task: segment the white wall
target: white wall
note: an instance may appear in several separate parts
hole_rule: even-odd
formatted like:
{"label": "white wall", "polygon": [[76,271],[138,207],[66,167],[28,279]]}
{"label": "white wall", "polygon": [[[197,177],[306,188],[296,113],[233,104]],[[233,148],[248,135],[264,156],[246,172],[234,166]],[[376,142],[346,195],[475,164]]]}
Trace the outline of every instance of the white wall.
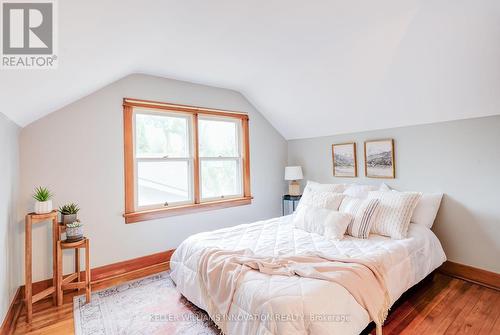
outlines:
{"label": "white wall", "polygon": [[[331,144],[355,140],[358,144],[358,169],[363,176],[363,141],[367,139],[394,138],[396,143],[396,180],[385,180],[389,185],[401,190],[440,191],[446,193],[434,230],[441,241],[450,260],[494,271],[500,271],[500,264],[495,257],[500,253],[500,209],[496,190],[500,189],[500,116],[298,140],[292,140],[287,143],[241,94],[234,91],[144,75],[131,75],[33,123],[22,130],[20,138],[21,161],[20,218],[17,225],[22,226],[22,215],[32,209],[31,192],[36,185],[47,185],[55,194],[55,205],[73,201],[77,202],[82,206],[81,219],[86,225],[86,235],[91,238],[91,262],[94,267],[174,248],[186,237],[195,233],[280,215],[280,198],[286,186],[283,180],[283,168],[286,162],[303,165],[306,178],[322,181],[378,183],[382,181],[362,177],[351,179],[334,178],[332,174]],[[250,114],[252,192],[255,198],[251,205],[126,225],[122,217],[124,211],[122,97],[128,97],[243,111]],[[48,225],[41,225],[34,228],[34,280],[40,280],[51,276],[50,230]],[[17,264],[22,264],[22,249],[16,254]],[[69,271],[72,259],[67,256],[64,268]]]}
{"label": "white wall", "polygon": [[[77,202],[81,207],[80,219],[85,223],[85,234],[91,239],[91,265],[94,267],[158,252],[177,247],[180,242],[191,234],[280,215],[280,198],[284,189],[283,175],[287,152],[286,141],[255,109],[242,95],[234,91],[144,75],[131,75],[108,86],[31,124],[21,131],[21,184],[20,207],[22,211],[30,211],[33,204],[31,194],[34,186],[47,185],[55,194],[55,204],[59,205],[71,201]],[[237,207],[126,225],[122,216],[124,211],[123,126],[122,101],[124,97],[152,100],[248,112],[250,119],[251,176],[253,200],[252,205]],[[34,232],[34,281],[51,277],[50,238],[48,224],[36,228]],[[69,270],[72,263],[68,254],[64,269]]]}
{"label": "white wall", "polygon": [[1,324],[17,289],[21,283],[21,268],[23,253],[19,242],[21,238],[22,230],[22,226],[19,226],[16,218],[17,212],[17,202],[19,187],[19,159],[18,155],[19,149],[19,128],[0,112],[0,324]]}
{"label": "white wall", "polygon": [[[429,192],[441,192],[446,193],[433,229],[442,243],[449,260],[500,273],[500,195],[500,116],[490,117],[391,129],[289,141],[288,152],[289,163],[303,166],[305,178],[322,182],[354,182],[380,184],[381,180],[364,177],[363,141],[371,139],[395,138],[396,172],[396,180],[382,180],[396,189]],[[332,170],[331,144],[357,141],[357,150],[359,178],[334,178]]]}

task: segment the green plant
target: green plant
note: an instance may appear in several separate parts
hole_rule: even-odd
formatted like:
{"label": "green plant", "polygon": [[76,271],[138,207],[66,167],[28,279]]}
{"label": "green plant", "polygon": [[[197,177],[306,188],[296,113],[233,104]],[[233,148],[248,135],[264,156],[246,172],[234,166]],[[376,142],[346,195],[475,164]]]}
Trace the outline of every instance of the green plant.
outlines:
{"label": "green plant", "polygon": [[71,223],[67,224],[66,223],[66,227],[72,228],[76,228],[82,226],[83,224],[79,221],[81,220],[77,220]]}
{"label": "green plant", "polygon": [[58,211],[63,215],[69,215],[76,214],[78,213],[80,209],[78,205],[74,203],[70,203],[59,207]]}
{"label": "green plant", "polygon": [[50,200],[53,196],[53,194],[45,187],[37,187],[36,189],[35,187],[35,192],[33,196],[34,199],[40,202],[44,202]]}

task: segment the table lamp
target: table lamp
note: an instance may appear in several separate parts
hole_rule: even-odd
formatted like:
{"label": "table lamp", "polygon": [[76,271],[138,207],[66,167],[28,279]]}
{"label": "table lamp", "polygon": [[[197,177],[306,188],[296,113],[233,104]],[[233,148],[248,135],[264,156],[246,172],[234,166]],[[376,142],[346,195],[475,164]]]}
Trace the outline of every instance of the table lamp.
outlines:
{"label": "table lamp", "polygon": [[287,180],[291,181],[289,185],[289,195],[295,196],[300,195],[300,184],[296,181],[303,179],[303,175],[302,171],[301,166],[288,166],[286,167],[285,168],[285,180]]}

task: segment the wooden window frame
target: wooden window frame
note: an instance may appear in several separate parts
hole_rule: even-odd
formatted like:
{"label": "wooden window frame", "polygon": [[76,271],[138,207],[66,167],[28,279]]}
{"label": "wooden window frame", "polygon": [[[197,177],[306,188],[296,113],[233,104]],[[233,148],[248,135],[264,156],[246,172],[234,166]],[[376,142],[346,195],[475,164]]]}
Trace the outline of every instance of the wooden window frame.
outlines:
{"label": "wooden window frame", "polygon": [[[126,223],[133,223],[177,215],[251,204],[252,199],[250,187],[250,160],[249,137],[249,119],[247,114],[238,112],[175,104],[128,98],[123,98],[124,133],[124,160],[125,182],[125,210],[124,217]],[[173,112],[190,114],[192,118],[193,162],[193,189],[194,203],[163,208],[143,210],[136,210],[135,168],[134,145],[134,108],[142,108],[151,109],[158,112],[163,111],[171,113]],[[218,116],[239,119],[241,123],[241,133],[242,185],[242,196],[201,202],[200,163],[198,143],[198,116]]]}

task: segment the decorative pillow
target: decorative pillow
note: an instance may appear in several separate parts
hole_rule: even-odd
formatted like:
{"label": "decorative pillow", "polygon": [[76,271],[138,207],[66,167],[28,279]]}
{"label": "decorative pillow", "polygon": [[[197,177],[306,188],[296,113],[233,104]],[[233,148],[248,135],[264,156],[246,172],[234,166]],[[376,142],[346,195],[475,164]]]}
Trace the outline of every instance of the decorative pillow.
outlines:
{"label": "decorative pillow", "polygon": [[297,210],[301,208],[305,204],[314,204],[315,207],[326,208],[334,210],[338,210],[338,208],[344,196],[341,192],[327,191],[333,189],[333,187],[327,187],[327,185],[332,186],[336,184],[320,184],[313,182],[309,181],[307,184],[297,207]]}
{"label": "decorative pillow", "polygon": [[345,196],[341,193],[337,193],[309,190],[303,194],[299,203],[297,210],[304,206],[311,206],[317,208],[322,208],[332,210],[338,210],[339,207],[342,201]]}
{"label": "decorative pillow", "polygon": [[308,181],[304,190],[304,194],[305,193],[307,189],[313,190],[316,191],[325,192],[342,193],[345,189],[345,185],[343,184],[323,184],[312,181]]}
{"label": "decorative pillow", "polygon": [[395,239],[401,239],[406,238],[408,229],[413,212],[417,204],[421,197],[421,193],[412,192],[384,191],[369,192],[368,199],[378,199],[380,202],[379,208],[376,219],[372,227],[371,232],[382,235],[389,236]]}
{"label": "decorative pillow", "polygon": [[295,227],[306,231],[322,235],[329,239],[338,240],[342,239],[348,225],[351,220],[351,216],[349,214],[323,208],[319,208],[311,206],[303,206],[297,210],[293,218],[293,222]]}
{"label": "decorative pillow", "polygon": [[345,197],[340,206],[339,211],[343,213],[347,213],[352,216],[347,228],[347,234],[348,234],[354,237],[366,239],[369,236],[370,230],[376,216],[379,203],[379,199],[364,199],[349,197]]}
{"label": "decorative pillow", "polygon": [[381,191],[391,191],[391,189],[387,184],[383,183],[382,183],[379,188],[378,190]]}
{"label": "decorative pillow", "polygon": [[444,193],[423,193],[414,210],[410,222],[418,224],[422,224],[430,228],[431,228],[435,220]]}
{"label": "decorative pillow", "polygon": [[377,190],[378,188],[377,186],[369,185],[352,184],[347,186],[343,193],[348,196],[356,198],[365,198],[368,196],[369,192]]}

